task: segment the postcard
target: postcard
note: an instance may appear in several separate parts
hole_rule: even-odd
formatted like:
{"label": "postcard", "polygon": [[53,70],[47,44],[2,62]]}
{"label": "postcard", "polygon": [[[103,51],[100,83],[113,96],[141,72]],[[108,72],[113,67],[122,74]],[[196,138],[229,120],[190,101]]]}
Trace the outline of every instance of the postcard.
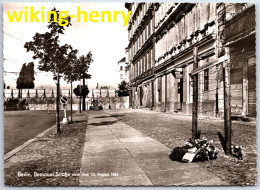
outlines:
{"label": "postcard", "polygon": [[4,186],[240,186],[255,186],[257,177],[256,124],[256,36],[255,3],[219,3],[123,2],[5,2],[3,6],[3,43],[4,155]]}

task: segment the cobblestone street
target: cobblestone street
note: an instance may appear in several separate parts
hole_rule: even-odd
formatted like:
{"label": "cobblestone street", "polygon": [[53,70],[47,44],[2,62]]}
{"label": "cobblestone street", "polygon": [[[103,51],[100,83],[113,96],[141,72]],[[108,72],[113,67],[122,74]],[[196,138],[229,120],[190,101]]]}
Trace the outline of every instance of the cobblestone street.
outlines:
{"label": "cobblestone street", "polygon": [[[205,168],[216,175],[223,180],[231,185],[252,185],[256,184],[256,122],[248,122],[232,121],[232,127],[233,133],[232,140],[232,144],[237,145],[242,145],[244,149],[243,161],[240,161],[233,157],[225,155],[218,136],[216,133],[219,131],[223,134],[223,120],[199,118],[198,128],[201,132],[201,137],[205,136],[209,140],[213,139],[214,142],[221,151],[218,159],[208,162],[197,162],[200,166]],[[172,149],[178,146],[183,146],[185,142],[191,137],[191,116],[180,115],[168,113],[164,113],[145,110],[139,110],[107,110],[105,111],[120,121],[136,129],[146,135],[160,142],[171,149]]]}
{"label": "cobblestone street", "polygon": [[[98,186],[109,185],[116,186],[161,185],[165,186],[174,185],[256,185],[256,123],[242,122],[234,121],[232,126],[233,132],[232,143],[238,145],[242,145],[244,149],[243,161],[231,156],[225,156],[218,136],[215,132],[219,131],[223,133],[223,121],[214,119],[210,120],[204,118],[199,120],[199,129],[201,132],[201,138],[205,136],[209,140],[213,139],[215,144],[220,150],[220,157],[215,160],[191,163],[183,163],[170,160],[168,156],[173,148],[184,145],[191,135],[191,116],[180,115],[174,114],[150,111],[141,109],[135,110],[127,109],[129,110],[119,110],[89,111],[85,113],[75,115],[74,118],[77,122],[62,129],[63,133],[57,136],[54,128],[41,138],[38,138],[26,147],[15,154],[5,162],[5,181],[6,185],[17,186],[25,185],[29,186],[44,185],[54,186],[59,185],[70,185]],[[46,173],[65,172],[78,175],[66,177],[36,177],[33,172]],[[17,176],[18,172],[27,173],[35,177]]]}

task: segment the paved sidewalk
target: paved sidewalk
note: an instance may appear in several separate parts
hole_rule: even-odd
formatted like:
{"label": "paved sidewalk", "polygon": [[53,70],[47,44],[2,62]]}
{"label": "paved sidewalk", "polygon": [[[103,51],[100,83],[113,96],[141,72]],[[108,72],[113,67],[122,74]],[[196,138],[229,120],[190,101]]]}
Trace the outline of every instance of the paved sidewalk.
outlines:
{"label": "paved sidewalk", "polygon": [[162,144],[155,140],[142,134],[142,133],[110,116],[109,114],[102,112],[90,113],[88,120],[88,128],[86,132],[86,138],[84,147],[81,167],[80,172],[81,173],[79,181],[81,186],[154,186],[187,185],[227,185],[220,178],[200,167],[195,163],[181,163],[169,160],[168,155],[171,150]]}

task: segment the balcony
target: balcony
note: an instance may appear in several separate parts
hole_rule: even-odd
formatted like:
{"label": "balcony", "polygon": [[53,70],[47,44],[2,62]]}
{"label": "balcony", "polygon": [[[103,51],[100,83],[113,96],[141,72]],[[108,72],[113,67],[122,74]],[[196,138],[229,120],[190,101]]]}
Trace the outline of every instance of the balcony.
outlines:
{"label": "balcony", "polygon": [[151,68],[149,69],[140,75],[129,81],[132,83],[130,84],[137,83],[137,84],[147,79],[148,78],[155,76],[154,75],[154,73],[153,68]]}
{"label": "balcony", "polygon": [[226,21],[225,27],[222,36],[222,38],[226,44],[233,42],[231,41],[236,41],[252,34],[255,33],[255,24],[256,26],[255,19],[255,6],[253,5],[250,6],[245,8],[240,11],[233,16],[230,20]]}

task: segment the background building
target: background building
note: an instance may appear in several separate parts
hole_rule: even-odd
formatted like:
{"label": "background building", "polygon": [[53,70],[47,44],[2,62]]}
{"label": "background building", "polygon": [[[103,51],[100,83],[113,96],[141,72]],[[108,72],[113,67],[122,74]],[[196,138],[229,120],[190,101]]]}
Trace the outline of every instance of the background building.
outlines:
{"label": "background building", "polygon": [[128,80],[129,77],[128,76],[127,64],[126,59],[125,57],[121,59],[118,63],[118,67],[119,71],[118,69],[120,81],[121,83],[123,80],[127,82],[128,82],[129,78]]}
{"label": "background building", "polygon": [[154,107],[154,78],[153,70],[155,62],[154,61],[155,50],[154,35],[154,27],[155,19],[154,15],[155,9],[155,5],[152,3],[126,3],[126,8],[132,13],[129,22],[128,34],[129,44],[127,48],[129,60],[129,77],[131,90],[130,97],[130,106],[135,107]]}

